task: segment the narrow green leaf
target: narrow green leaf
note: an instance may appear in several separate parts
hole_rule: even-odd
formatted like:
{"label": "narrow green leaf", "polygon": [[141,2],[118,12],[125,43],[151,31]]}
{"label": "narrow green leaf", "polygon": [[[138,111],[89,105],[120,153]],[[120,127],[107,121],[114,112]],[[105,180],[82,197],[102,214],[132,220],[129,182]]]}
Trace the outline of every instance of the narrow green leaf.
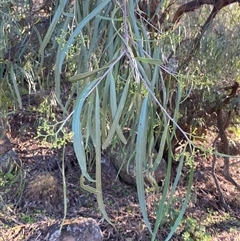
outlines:
{"label": "narrow green leaf", "polygon": [[11,78],[14,88],[17,99],[19,106],[20,109],[22,109],[22,101],[21,96],[19,90],[17,81],[16,76],[13,69],[13,64],[11,61],[10,66],[10,74]]}
{"label": "narrow green leaf", "polygon": [[95,133],[96,133],[95,137],[96,143],[95,147],[96,155],[96,180],[97,200],[99,208],[103,215],[106,220],[111,224],[112,224],[106,212],[103,200],[102,190],[102,186],[101,177],[102,179],[101,170],[101,139],[100,120],[100,103],[99,98],[98,91],[96,88],[96,95],[95,114]]}
{"label": "narrow green leaf", "polygon": [[[111,128],[107,137],[102,146],[103,149],[106,149],[111,141],[115,132],[119,125],[119,120],[121,116],[128,94],[129,86],[131,80],[129,78],[126,83],[123,90],[120,102],[119,103],[118,108],[114,117],[113,124],[112,122]],[[123,135],[123,139],[121,139],[122,142],[126,144],[126,140]],[[121,134],[119,137],[121,138]]]}
{"label": "narrow green leaf", "polygon": [[108,65],[98,69],[94,69],[94,70],[83,73],[77,74],[71,77],[69,80],[72,82],[81,81],[79,80],[85,79],[95,74],[100,73],[100,71],[104,70],[109,69],[110,64]]}
{"label": "narrow green leaf", "polygon": [[[166,177],[165,176],[164,187],[162,197],[159,203],[159,205],[156,212],[157,212],[157,216],[156,219],[153,233],[152,238],[151,240],[154,241],[156,237],[159,227],[166,213],[166,212],[169,208],[170,203],[168,202],[166,203],[167,196],[170,184],[171,173],[172,167],[172,154],[170,148],[168,152],[168,156],[167,163],[168,163]],[[167,138],[169,142],[170,138],[168,134],[167,137]]]}
{"label": "narrow green leaf", "polygon": [[180,224],[187,207],[188,202],[189,202],[191,191],[191,189],[193,181],[194,168],[192,165],[191,170],[189,176],[188,186],[187,191],[184,202],[182,206],[182,208],[175,222],[175,223],[171,229],[171,231],[165,241],[166,241],[170,240],[174,233],[176,232],[177,228]]}
{"label": "narrow green leaf", "polygon": [[[58,68],[58,64],[61,51],[61,47],[59,44],[56,57],[56,61],[55,74],[55,92],[58,103],[62,109],[65,114],[68,115],[68,111],[67,111],[66,107],[63,106],[61,99],[61,92],[60,85],[61,81],[60,74],[60,70]],[[61,31],[66,32],[68,31],[68,26],[71,18],[67,17],[62,27]]]}
{"label": "narrow green leaf", "polygon": [[160,146],[157,157],[156,158],[155,162],[153,166],[153,170],[156,170],[160,163],[163,156],[163,151],[164,153],[165,147],[167,145],[165,145],[167,137],[167,136],[169,133],[169,126],[167,125],[165,125],[163,133],[161,136]]}
{"label": "narrow green leaf", "polygon": [[[139,30],[137,22],[137,18],[135,16],[134,1],[129,1],[128,3],[130,4],[127,4],[130,18],[128,19],[131,19],[131,23],[134,31],[135,36],[136,35],[135,39],[137,39],[137,45],[139,54],[142,58],[144,56],[143,45],[141,36]],[[127,32],[126,34],[128,34]],[[133,34],[132,32],[131,34]]]}
{"label": "narrow green leaf", "polygon": [[144,163],[146,163],[146,148],[147,140],[146,136],[148,123],[148,97],[145,97],[145,98],[143,102],[139,119],[138,131],[136,145],[136,180],[138,196],[141,212],[142,212],[143,218],[150,232],[152,233],[152,229],[150,223],[148,219],[146,204],[144,185],[143,168]]}
{"label": "narrow green leaf", "polygon": [[76,156],[83,175],[91,182],[95,182],[89,175],[87,171],[86,158],[84,145],[82,133],[82,126],[80,118],[81,116],[83,106],[85,101],[89,94],[92,90],[97,82],[97,80],[96,80],[94,81],[93,81],[87,85],[79,96],[77,100],[73,116],[72,126],[72,130],[74,134],[73,139],[73,144]]}
{"label": "narrow green leaf", "polygon": [[156,65],[161,65],[162,63],[162,61],[158,59],[155,59],[143,57],[135,57],[135,59],[144,63],[146,63]]}
{"label": "narrow green leaf", "polygon": [[106,0],[104,1],[94,8],[94,10],[83,19],[78,25],[74,31],[71,35],[69,39],[65,45],[62,51],[61,52],[58,64],[58,68],[60,71],[65,57],[70,47],[73,43],[76,36],[78,36],[86,24],[88,24],[91,19],[92,19],[102,10],[112,1],[110,0]]}
{"label": "narrow green leaf", "polygon": [[69,0],[60,0],[60,3],[56,11],[49,27],[47,32],[41,45],[39,49],[39,54],[41,55],[44,51],[44,50],[49,42],[50,39],[54,30],[56,29],[56,26],[58,22],[60,17],[63,12],[65,6],[68,1]]}

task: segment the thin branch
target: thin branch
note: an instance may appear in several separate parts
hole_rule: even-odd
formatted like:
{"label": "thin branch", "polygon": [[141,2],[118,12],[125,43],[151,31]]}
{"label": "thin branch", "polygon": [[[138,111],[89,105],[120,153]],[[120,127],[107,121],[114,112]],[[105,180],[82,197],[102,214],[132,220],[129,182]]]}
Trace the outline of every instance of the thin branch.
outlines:
{"label": "thin branch", "polygon": [[[219,137],[221,138],[221,142],[224,154],[230,155],[229,154],[229,144],[228,139],[225,132],[226,128],[228,127],[229,121],[231,117],[231,111],[224,122],[223,119],[224,119],[223,117],[222,108],[223,106],[216,111],[217,115],[217,126],[219,130]],[[230,174],[229,168],[230,164],[230,160],[229,156],[225,156],[224,159],[224,177],[230,182],[240,191],[240,185],[234,180]]]}
{"label": "thin branch", "polygon": [[216,12],[218,12],[224,7],[233,3],[238,2],[240,1],[238,0],[196,0],[187,3],[179,7],[177,11],[176,11],[172,21],[173,23],[177,23],[181,18],[183,14],[188,12],[193,11],[199,8],[204,5],[213,5],[216,10]]}
{"label": "thin branch", "polygon": [[205,4],[212,5],[214,6],[210,14],[201,29],[198,33],[193,42],[190,53],[189,52],[188,57],[184,62],[179,68],[184,69],[185,67],[190,61],[195,52],[198,48],[200,44],[200,42],[203,36],[207,30],[209,26],[218,13],[222,8],[235,2],[239,2],[239,0],[217,0],[219,1],[211,0],[196,0],[183,5],[177,10],[175,14],[173,19],[173,23],[174,23],[178,22],[184,13],[191,11],[193,11],[198,8]]}
{"label": "thin branch", "polygon": [[[218,182],[218,180],[215,173],[216,159],[216,155],[214,152],[213,156],[212,167],[212,175],[217,189],[220,196],[220,200],[222,204],[226,211],[229,211],[229,208],[222,193],[222,191]],[[219,137],[217,137],[214,142],[213,147],[214,145],[214,149],[216,149],[216,142],[218,138]]]}

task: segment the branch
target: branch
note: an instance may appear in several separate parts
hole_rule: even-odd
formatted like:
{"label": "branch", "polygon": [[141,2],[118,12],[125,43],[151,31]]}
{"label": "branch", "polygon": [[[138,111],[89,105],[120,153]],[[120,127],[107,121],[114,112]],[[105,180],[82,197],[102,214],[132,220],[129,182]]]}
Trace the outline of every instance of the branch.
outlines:
{"label": "branch", "polygon": [[215,7],[216,11],[217,12],[218,12],[224,7],[233,3],[238,2],[240,1],[238,0],[195,0],[190,2],[189,2],[179,7],[174,16],[172,21],[173,23],[177,23],[179,21],[183,14],[188,12],[193,11],[199,8],[203,5],[212,5]]}
{"label": "branch", "polygon": [[213,5],[213,8],[210,14],[199,32],[193,41],[193,43],[189,56],[184,62],[180,68],[184,68],[185,65],[188,64],[192,57],[194,53],[198,48],[202,37],[208,28],[208,27],[216,16],[220,10],[226,6],[231,4],[235,2],[239,2],[240,0],[195,0],[181,6],[176,12],[173,19],[173,23],[177,23],[180,19],[184,13],[189,12],[201,7],[203,4]]}

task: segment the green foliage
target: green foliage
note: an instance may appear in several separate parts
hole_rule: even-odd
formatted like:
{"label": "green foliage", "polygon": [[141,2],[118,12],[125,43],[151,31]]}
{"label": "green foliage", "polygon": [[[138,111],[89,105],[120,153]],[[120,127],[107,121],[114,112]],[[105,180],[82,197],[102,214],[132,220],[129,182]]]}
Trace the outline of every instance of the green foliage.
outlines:
{"label": "green foliage", "polygon": [[[173,226],[178,216],[180,211],[178,210],[177,205],[179,205],[179,203],[183,202],[183,199],[178,197],[174,197],[171,202],[168,201],[164,204],[163,208],[165,212],[165,215],[162,220],[162,225],[166,225],[169,228]],[[156,204],[157,206],[157,203]]]}
{"label": "green foliage", "polygon": [[199,221],[193,218],[188,217],[183,221],[182,226],[184,227],[184,231],[183,232],[182,237],[184,241],[209,241],[211,240],[211,236],[207,233],[205,227],[199,223]]}
{"label": "green foliage", "polygon": [[34,223],[36,221],[34,217],[31,216],[26,214],[22,214],[21,220],[25,223]]}
{"label": "green foliage", "polygon": [[[169,240],[180,222],[188,202],[192,181],[193,172],[191,154],[186,155],[186,147],[183,147],[183,152],[179,154],[179,164],[178,173],[175,179],[173,187],[171,189],[171,171],[173,152],[171,144],[178,128],[179,107],[184,87],[183,76],[172,75],[170,70],[167,74],[168,81],[165,83],[163,67],[167,56],[176,48],[182,36],[171,32],[161,35],[160,41],[156,38],[149,39],[146,27],[135,16],[135,2],[130,0],[129,4],[124,3],[124,8],[120,8],[118,4],[113,5],[108,1],[100,2],[96,1],[88,4],[79,5],[76,1],[75,6],[78,10],[74,16],[69,14],[63,29],[57,38],[59,45],[56,61],[55,76],[55,83],[57,100],[60,104],[64,113],[68,114],[68,103],[64,106],[61,97],[61,73],[64,67],[69,65],[71,70],[77,70],[69,80],[77,84],[72,86],[72,93],[76,92],[78,96],[74,108],[72,129],[74,134],[73,139],[75,152],[82,172],[81,185],[85,190],[96,194],[99,206],[105,218],[109,221],[104,208],[101,183],[101,150],[116,145],[120,146],[124,153],[134,153],[127,162],[133,162],[136,169],[136,178],[139,201],[143,216],[149,231],[153,233],[152,240],[154,240],[159,227],[164,217],[169,210],[168,206],[163,208],[167,198],[171,204],[180,177],[183,161],[189,162],[191,167],[188,190],[181,210],[174,219],[172,231],[169,235]],[[153,231],[148,218],[145,197],[145,191],[143,179],[143,170],[155,171],[163,155],[163,146],[169,146],[169,152],[168,169],[163,194],[156,211],[157,219]],[[88,140],[92,141],[96,155],[96,181],[89,174],[89,168],[85,144]],[[60,17],[63,5],[60,4],[54,19],[42,44],[40,51],[44,50],[51,35],[56,22]],[[161,145],[157,158],[151,163],[147,157],[152,153],[158,140],[159,135]],[[53,136],[54,129],[48,128],[49,125],[43,124],[43,130]],[[96,188],[84,184],[84,178],[91,182],[96,183]],[[130,130],[130,135],[126,138],[123,132],[124,127]],[[192,146],[187,135],[181,130],[187,141],[186,145]],[[75,26],[70,33],[67,26]],[[173,107],[168,111],[168,103]],[[156,134],[153,127],[157,127]]]}
{"label": "green foliage", "polygon": [[68,118],[62,121],[63,120],[58,120],[54,109],[56,106],[56,102],[54,97],[51,93],[49,96],[45,96],[44,98],[40,98],[40,103],[37,108],[35,106],[33,109],[39,116],[39,117],[36,123],[37,127],[37,135],[35,138],[40,140],[51,145],[52,148],[56,148],[60,149],[62,147],[67,143],[71,141],[72,137],[72,133],[67,126],[68,126]]}
{"label": "green foliage", "polygon": [[[15,171],[9,170],[9,172],[5,173],[0,172],[0,190],[1,194],[0,207],[0,209],[2,205],[5,206],[9,205],[8,204],[4,202],[5,196],[12,195],[10,196],[14,196],[15,204],[16,205],[17,205],[21,202],[25,186],[26,179],[26,173],[20,169],[21,170]],[[15,189],[14,194],[13,192],[13,188]],[[17,184],[17,189],[16,187]]]}
{"label": "green foliage", "polygon": [[0,171],[0,186],[5,186],[6,184],[10,184],[10,187],[15,180],[16,182],[16,175],[12,173],[1,173]]}
{"label": "green foliage", "polygon": [[63,122],[56,122],[56,119],[54,124],[50,124],[47,120],[43,120],[41,125],[38,126],[37,135],[35,138],[38,138],[44,142],[50,144],[52,148],[56,148],[60,149],[63,146],[70,141],[71,141],[72,135],[67,129],[63,127]]}

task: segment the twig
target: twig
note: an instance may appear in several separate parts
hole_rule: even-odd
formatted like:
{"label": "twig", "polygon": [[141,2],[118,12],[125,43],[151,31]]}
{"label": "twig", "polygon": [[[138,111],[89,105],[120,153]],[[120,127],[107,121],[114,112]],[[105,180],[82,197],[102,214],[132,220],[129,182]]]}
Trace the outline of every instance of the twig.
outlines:
{"label": "twig", "polygon": [[[225,130],[228,126],[230,122],[231,112],[228,113],[227,119],[224,123],[223,118],[222,110],[223,106],[222,106],[216,111],[217,115],[217,124],[219,131],[219,136],[221,139],[221,141],[223,149],[224,154],[230,155],[229,154],[229,144],[228,139],[226,135]],[[229,163],[229,156],[225,156],[224,159],[224,177],[230,182],[240,191],[240,185],[231,177],[229,169],[230,164]],[[223,103],[224,105],[224,102]]]}
{"label": "twig", "polygon": [[[220,186],[218,182],[218,180],[215,173],[216,159],[216,155],[214,152],[213,156],[212,167],[212,172],[211,172],[216,186],[219,194],[220,196],[220,200],[222,204],[226,211],[229,211],[229,208],[222,193]],[[214,142],[213,147],[214,145],[214,149],[216,149],[216,143],[215,143],[218,137],[217,137]]]}

